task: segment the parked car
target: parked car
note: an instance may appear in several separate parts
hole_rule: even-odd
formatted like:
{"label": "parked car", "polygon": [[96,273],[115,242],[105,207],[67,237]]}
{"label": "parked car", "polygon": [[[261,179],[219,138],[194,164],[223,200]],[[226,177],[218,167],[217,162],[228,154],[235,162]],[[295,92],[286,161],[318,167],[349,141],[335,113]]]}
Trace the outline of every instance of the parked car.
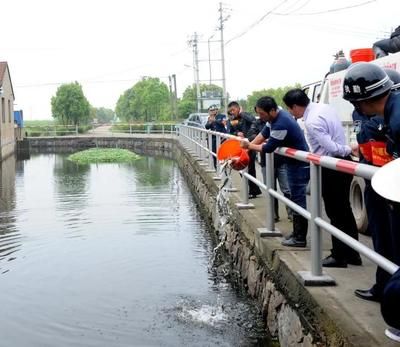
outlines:
{"label": "parked car", "polygon": [[207,122],[208,117],[208,113],[191,113],[188,117],[188,118],[182,123],[189,126],[198,127],[204,128],[204,127]]}

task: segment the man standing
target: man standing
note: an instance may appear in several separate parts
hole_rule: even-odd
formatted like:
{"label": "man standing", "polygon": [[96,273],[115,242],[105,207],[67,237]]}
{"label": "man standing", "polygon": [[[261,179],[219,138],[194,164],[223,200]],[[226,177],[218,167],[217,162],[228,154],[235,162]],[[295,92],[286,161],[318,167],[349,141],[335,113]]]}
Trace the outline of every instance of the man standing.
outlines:
{"label": "man standing", "polygon": [[[283,99],[289,110],[296,119],[303,117],[307,136],[312,152],[316,154],[351,160],[350,156],[352,149],[345,144],[345,134],[339,118],[334,109],[325,104],[311,102],[305,92],[300,89],[292,89],[286,93]],[[352,176],[338,171],[322,168],[322,195],[324,202],[326,212],[332,224],[333,225],[358,241],[358,229],[352,211],[349,200],[350,185],[352,180]],[[347,267],[347,264],[361,265],[362,263],[359,253],[336,238],[332,236],[332,247],[331,254],[323,260],[322,265],[325,267]]]}
{"label": "man standing", "polygon": [[[363,114],[358,110],[354,110],[353,115],[354,132],[356,133],[360,151],[360,162],[377,166],[381,166],[387,163],[391,158],[386,151],[381,150],[387,141],[385,134],[384,118],[380,116],[369,117]],[[385,257],[390,259],[392,255],[392,241],[390,237],[390,211],[388,201],[373,190],[371,184],[371,180],[365,180],[364,198],[368,219],[368,228],[371,234],[375,251]],[[355,289],[355,295],[362,299],[372,301],[381,301],[385,286],[390,278],[390,274],[379,267],[377,267],[375,284],[370,289]],[[383,69],[387,74],[394,84],[391,88],[392,92],[397,92],[400,87],[400,73],[395,70],[389,69]],[[379,146],[379,150],[375,150]]]}
{"label": "man standing", "polygon": [[[370,117],[375,115],[383,117],[385,126],[386,148],[387,153],[394,159],[399,158],[400,152],[400,94],[391,92],[393,83],[384,70],[378,66],[371,63],[360,62],[349,68],[344,79],[344,91],[343,98],[351,102],[361,113]],[[391,254],[386,257],[398,265],[400,265],[400,203],[388,200],[390,215],[390,236]]]}
{"label": "man standing", "polygon": [[[276,148],[284,146],[304,151],[308,151],[308,146],[306,142],[302,131],[297,123],[289,113],[283,110],[279,109],[274,99],[265,95],[257,101],[255,109],[260,118],[270,123],[270,130],[266,126],[261,133],[263,141],[267,140],[267,142],[260,144],[251,143],[246,141],[242,141],[242,147],[264,153],[272,153]],[[287,166],[287,175],[292,201],[301,207],[306,208],[306,188],[310,178],[309,165],[310,164],[290,158],[285,158]],[[293,231],[289,238],[282,241],[282,245],[294,247],[306,247],[306,239],[308,224],[308,220],[293,210]]]}
{"label": "man standing", "polygon": [[[252,126],[256,120],[254,116],[248,113],[242,111],[240,105],[235,101],[233,101],[228,104],[228,113],[230,118],[227,124],[228,131],[230,134],[245,138],[248,138],[250,134],[250,130]],[[249,151],[250,161],[248,167],[248,172],[251,176],[256,177],[256,172],[255,163],[256,153],[253,151]],[[249,188],[249,199],[254,198],[261,194],[260,188],[252,181],[248,180]]]}
{"label": "man standing", "polygon": [[[280,155],[274,154],[274,176],[279,183],[279,187],[284,196],[289,199],[291,198],[287,175],[287,171],[286,158]],[[254,124],[250,127],[248,138],[253,144],[262,144],[265,140],[261,134],[265,127],[267,126],[265,135],[269,138],[270,134],[270,124],[263,119],[259,117]],[[260,164],[263,176],[263,181],[266,185],[266,159],[264,154],[261,154]],[[274,199],[275,222],[278,222],[280,220],[279,211],[279,203],[278,199]],[[293,211],[286,205],[286,209],[289,221],[292,221],[292,217]]]}
{"label": "man standing", "polygon": [[[205,127],[208,131],[209,130],[222,133],[226,133],[227,131],[225,126],[226,122],[226,116],[223,114],[218,113],[219,109],[217,105],[211,105],[208,109],[209,116],[208,117],[207,124],[206,122]],[[212,134],[212,150],[215,154],[217,150],[216,145],[216,136]],[[215,170],[216,168],[216,157],[213,157],[214,165]]]}

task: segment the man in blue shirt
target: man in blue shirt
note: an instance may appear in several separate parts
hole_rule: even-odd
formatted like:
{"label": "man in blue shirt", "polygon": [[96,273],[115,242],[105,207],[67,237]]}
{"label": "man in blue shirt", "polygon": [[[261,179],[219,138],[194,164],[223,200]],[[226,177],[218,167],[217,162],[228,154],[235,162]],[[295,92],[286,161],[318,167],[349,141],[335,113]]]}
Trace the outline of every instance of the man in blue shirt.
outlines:
{"label": "man in blue shirt", "polygon": [[[295,118],[299,118],[303,117],[306,130],[307,139],[313,153],[321,155],[329,156],[351,160],[349,156],[353,150],[345,143],[345,136],[343,127],[338,116],[333,108],[326,104],[309,102],[311,101],[302,89],[292,89],[286,93],[283,99],[289,110],[293,114]],[[325,210],[332,224],[333,225],[358,241],[358,229],[352,211],[349,200],[350,185],[353,177],[345,173],[324,168],[322,168],[322,195],[325,206]],[[355,265],[361,265],[361,259],[359,253],[355,251],[341,241],[332,236],[332,247],[331,254],[323,260],[322,265],[326,267],[347,267],[348,263]]]}
{"label": "man in blue shirt", "polygon": [[[250,149],[264,153],[272,153],[279,147],[288,147],[304,151],[308,151],[308,147],[302,131],[297,123],[289,113],[283,110],[279,109],[274,99],[270,97],[266,96],[259,99],[256,104],[255,109],[260,118],[270,123],[270,129],[265,127],[260,134],[266,142],[261,144],[242,142],[242,146]],[[291,200],[300,206],[306,209],[306,188],[310,177],[309,164],[292,158],[285,158],[287,165],[287,173],[289,186],[291,194]],[[307,220],[293,210],[293,232],[288,239],[282,241],[282,245],[296,247],[305,247],[308,224]]]}

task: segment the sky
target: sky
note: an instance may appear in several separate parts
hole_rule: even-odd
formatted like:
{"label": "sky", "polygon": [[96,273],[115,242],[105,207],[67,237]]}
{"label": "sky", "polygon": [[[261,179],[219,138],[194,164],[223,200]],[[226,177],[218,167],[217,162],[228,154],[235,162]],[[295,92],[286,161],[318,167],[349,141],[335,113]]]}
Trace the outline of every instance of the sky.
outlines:
{"label": "sky", "polygon": [[[158,77],[168,85],[168,76],[176,73],[178,98],[186,88],[193,83],[193,53],[189,43],[195,32],[199,35],[199,62],[200,80],[207,84],[210,78],[207,40],[214,34],[213,40],[221,39],[218,24],[220,0],[172,0],[166,1],[106,0],[13,0],[2,3],[2,28],[0,36],[0,61],[8,61],[15,95],[15,109],[23,109],[26,120],[51,118],[51,99],[61,84],[77,81],[82,85],[84,93],[92,106],[114,109],[119,97],[144,76]],[[342,48],[348,58],[350,49],[370,47],[376,40],[388,37],[393,29],[399,25],[400,0],[337,0],[333,1],[309,0],[228,0],[223,2],[224,26],[226,88],[231,100],[245,98],[255,90],[310,83],[321,79],[328,70],[335,52]],[[221,58],[220,42],[210,42],[211,77],[214,84],[221,85]]]}

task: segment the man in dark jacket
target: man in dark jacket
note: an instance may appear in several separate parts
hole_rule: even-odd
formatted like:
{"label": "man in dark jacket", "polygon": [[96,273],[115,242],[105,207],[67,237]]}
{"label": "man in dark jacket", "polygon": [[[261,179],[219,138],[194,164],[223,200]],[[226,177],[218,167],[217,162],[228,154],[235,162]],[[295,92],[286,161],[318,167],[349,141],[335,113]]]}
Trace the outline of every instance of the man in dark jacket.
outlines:
{"label": "man in dark jacket", "polygon": [[[228,113],[230,117],[227,124],[227,129],[230,134],[245,138],[248,138],[250,134],[250,130],[252,126],[256,120],[254,116],[248,113],[242,111],[240,105],[235,101],[233,101],[228,104]],[[251,176],[256,177],[255,160],[257,154],[253,151],[249,151],[250,161],[248,167],[248,172]],[[254,198],[261,194],[260,188],[253,182],[249,180],[249,198]]]}
{"label": "man in dark jacket", "polygon": [[[211,105],[208,109],[209,116],[208,117],[207,123],[205,125],[205,129],[213,131],[223,133],[227,133],[226,126],[225,128],[226,120],[226,115],[222,114],[219,113],[219,109],[217,105]],[[216,145],[216,136],[212,134],[212,150],[215,154],[217,150]],[[215,170],[216,168],[216,157],[213,157],[214,165]]]}

